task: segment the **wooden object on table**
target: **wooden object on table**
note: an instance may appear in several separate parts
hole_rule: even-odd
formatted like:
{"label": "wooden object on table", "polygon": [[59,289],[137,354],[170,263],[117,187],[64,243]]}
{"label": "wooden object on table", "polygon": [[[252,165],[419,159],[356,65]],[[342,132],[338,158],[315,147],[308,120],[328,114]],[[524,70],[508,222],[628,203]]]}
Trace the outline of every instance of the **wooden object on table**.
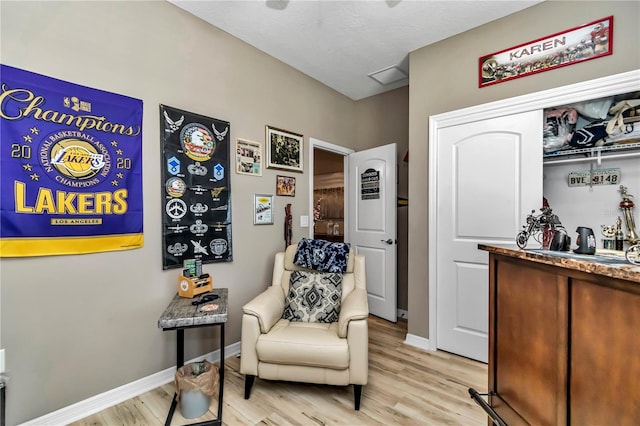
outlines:
{"label": "wooden object on table", "polygon": [[640,415],[638,397],[640,370],[640,344],[637,328],[640,323],[640,269],[623,261],[616,263],[589,256],[543,251],[516,250],[480,245],[480,249],[489,251],[489,405],[510,426],[529,424],[541,425],[636,425]]}
{"label": "wooden object on table", "polygon": [[212,278],[210,275],[206,278],[202,279],[198,277],[186,277],[181,274],[178,278],[178,292],[179,296],[187,298],[192,298],[203,293],[209,292],[213,290],[212,283]]}

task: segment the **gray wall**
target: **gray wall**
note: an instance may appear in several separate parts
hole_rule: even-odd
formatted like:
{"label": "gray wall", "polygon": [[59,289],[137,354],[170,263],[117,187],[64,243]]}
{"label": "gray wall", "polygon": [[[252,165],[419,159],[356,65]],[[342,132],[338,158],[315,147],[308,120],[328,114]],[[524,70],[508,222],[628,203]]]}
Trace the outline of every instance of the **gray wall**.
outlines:
{"label": "gray wall", "polygon": [[[561,86],[640,68],[640,28],[638,24],[640,13],[640,2],[594,1],[583,2],[567,1],[547,1],[520,12],[410,53],[410,96],[409,137],[410,156],[409,183],[409,254],[408,265],[409,319],[408,330],[410,334],[427,338],[429,334],[428,255],[428,187],[429,183],[428,134],[428,116]],[[478,89],[478,58],[483,56],[609,16],[614,15],[614,55]]]}
{"label": "gray wall", "polygon": [[[1,2],[1,63],[64,80],[144,100],[143,136],[144,248],[130,251],[72,256],[0,259],[1,347],[6,349],[6,367],[10,380],[7,397],[7,424],[15,424],[35,418],[175,365],[175,333],[164,333],[157,328],[157,319],[176,290],[177,270],[162,271],[161,257],[161,203],[159,117],[158,107],[160,103],[231,122],[231,142],[239,137],[262,142],[266,124],[304,134],[306,162],[309,136],[357,150],[384,144],[389,138],[383,125],[384,139],[367,134],[359,138],[356,120],[363,126],[380,121],[376,114],[385,114],[373,98],[363,106],[166,2]],[[240,341],[241,306],[265,288],[270,281],[273,254],[284,248],[283,232],[284,206],[293,203],[293,241],[307,235],[308,230],[299,227],[299,215],[308,215],[308,173],[297,174],[296,198],[275,197],[275,222],[273,226],[254,226],[251,212],[253,193],[275,193],[276,170],[264,170],[262,178],[235,174],[231,176],[234,262],[204,265],[204,271],[212,274],[215,287],[228,287],[230,303],[226,337],[227,345]],[[217,330],[199,330],[187,333],[186,359],[217,350]],[[389,104],[389,110],[402,109],[407,121],[408,91],[405,87],[398,100],[402,105]],[[376,109],[371,119],[357,110]],[[397,141],[407,151],[406,123],[403,139]]]}
{"label": "gray wall", "polygon": [[[617,217],[621,217],[623,233],[627,235],[627,229],[622,212],[618,207],[621,200],[618,185],[600,185],[577,187],[568,187],[567,182],[567,177],[571,171],[589,170],[589,163],[569,163],[571,164],[548,165],[544,167],[543,193],[553,210],[558,216],[575,246],[577,237],[576,230],[577,226],[585,226],[594,229],[598,248],[603,248],[602,236],[600,225],[615,225]],[[629,192],[637,200],[640,195],[640,157],[622,159],[603,159],[602,168],[621,168],[621,179],[619,183],[627,187]],[[638,210],[637,206],[634,210],[636,220],[638,217]]]}

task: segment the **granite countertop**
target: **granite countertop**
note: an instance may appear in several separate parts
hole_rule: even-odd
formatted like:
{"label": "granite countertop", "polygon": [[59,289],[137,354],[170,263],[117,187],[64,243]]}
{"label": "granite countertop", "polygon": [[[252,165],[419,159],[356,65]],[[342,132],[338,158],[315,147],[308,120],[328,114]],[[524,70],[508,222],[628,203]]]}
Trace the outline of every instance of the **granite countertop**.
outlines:
{"label": "granite countertop", "polygon": [[578,254],[571,252],[564,252],[536,249],[529,249],[523,250],[503,247],[478,244],[478,249],[488,251],[488,252],[550,265],[557,266],[569,269],[626,280],[640,284],[640,266],[633,265],[626,261],[622,251],[612,255],[611,251],[603,252],[597,251],[595,255],[588,255]]}

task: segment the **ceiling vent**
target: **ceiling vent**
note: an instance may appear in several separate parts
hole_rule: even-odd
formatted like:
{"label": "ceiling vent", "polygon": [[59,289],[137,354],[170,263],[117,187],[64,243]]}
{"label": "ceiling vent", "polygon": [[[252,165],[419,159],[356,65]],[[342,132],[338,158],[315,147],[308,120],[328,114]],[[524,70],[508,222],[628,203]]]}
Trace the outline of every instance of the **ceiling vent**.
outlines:
{"label": "ceiling vent", "polygon": [[383,69],[369,74],[367,75],[380,84],[384,86],[403,80],[408,78],[407,73],[402,70],[395,65],[388,67]]}

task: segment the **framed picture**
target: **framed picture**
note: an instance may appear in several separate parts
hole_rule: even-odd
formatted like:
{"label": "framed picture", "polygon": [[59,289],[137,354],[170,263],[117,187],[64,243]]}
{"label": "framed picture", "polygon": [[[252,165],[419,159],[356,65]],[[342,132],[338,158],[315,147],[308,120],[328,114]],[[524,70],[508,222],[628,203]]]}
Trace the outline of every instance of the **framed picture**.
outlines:
{"label": "framed picture", "polygon": [[613,53],[613,15],[592,22],[494,53],[479,58],[479,88],[551,70],[610,55]]}
{"label": "framed picture", "polygon": [[273,224],[273,195],[261,194],[254,194],[254,225],[268,225]]}
{"label": "framed picture", "polygon": [[258,142],[238,138],[236,141],[236,172],[239,174],[243,174],[255,176],[262,176],[262,144]]}
{"label": "framed picture", "polygon": [[276,169],[287,170],[295,172],[303,172],[303,135],[297,134],[284,130],[266,126],[266,137],[267,163],[266,167]]}
{"label": "framed picture", "polygon": [[283,176],[277,175],[277,190],[276,195],[281,196],[290,196],[295,197],[295,187],[296,179],[295,177]]}

